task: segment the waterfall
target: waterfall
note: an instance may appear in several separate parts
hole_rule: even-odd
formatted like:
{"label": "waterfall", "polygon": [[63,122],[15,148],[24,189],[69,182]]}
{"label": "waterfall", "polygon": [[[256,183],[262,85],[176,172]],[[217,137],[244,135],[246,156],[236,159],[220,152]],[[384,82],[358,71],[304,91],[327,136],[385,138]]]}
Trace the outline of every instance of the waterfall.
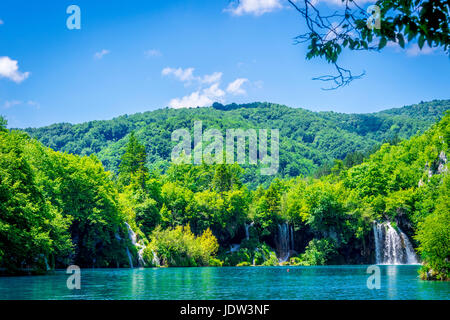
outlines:
{"label": "waterfall", "polygon": [[134,268],[132,260],[132,257],[130,252],[128,248],[129,247],[126,247],[126,251],[129,261],[130,268]]}
{"label": "waterfall", "polygon": [[133,245],[136,245],[137,236],[136,236],[135,232],[134,232],[129,224],[125,222],[126,228],[127,226],[129,238]]}
{"label": "waterfall", "polygon": [[293,250],[294,250],[294,231],[293,226],[290,226],[290,249]]}
{"label": "waterfall", "polygon": [[44,256],[44,260],[46,267],[46,271],[49,271],[51,269],[48,263],[47,257]]}
{"label": "waterfall", "polygon": [[160,266],[160,259],[158,257],[156,252],[152,250],[153,257],[152,262],[155,266]]}
{"label": "waterfall", "polygon": [[231,244],[229,252],[235,252],[239,250],[240,249],[240,245],[238,244]]}
{"label": "waterfall", "polygon": [[276,239],[276,244],[279,262],[284,262],[288,260],[290,255],[290,250],[293,249],[293,229],[289,227],[288,223],[286,222],[282,224],[278,224],[278,231]]}
{"label": "waterfall", "polygon": [[[138,251],[138,263],[140,267],[144,267],[145,266],[145,262],[143,258],[143,252],[145,248],[145,246],[138,243],[137,240],[137,236],[135,232],[134,232],[129,224],[125,222],[126,228],[127,226],[129,238],[133,246],[137,247]],[[130,259],[131,255],[129,251],[127,247],[127,253]],[[133,268],[133,266],[131,262],[129,267]]]}
{"label": "waterfall", "polygon": [[376,223],[375,221],[373,228],[375,241],[376,257],[376,264],[418,264],[419,262],[412,246],[407,236],[397,227],[398,231],[393,228],[389,222],[381,223]]}
{"label": "waterfall", "polygon": [[249,232],[250,226],[251,228],[254,224],[254,222],[253,222],[249,224],[245,224],[245,230],[246,240],[249,240],[250,236]]}

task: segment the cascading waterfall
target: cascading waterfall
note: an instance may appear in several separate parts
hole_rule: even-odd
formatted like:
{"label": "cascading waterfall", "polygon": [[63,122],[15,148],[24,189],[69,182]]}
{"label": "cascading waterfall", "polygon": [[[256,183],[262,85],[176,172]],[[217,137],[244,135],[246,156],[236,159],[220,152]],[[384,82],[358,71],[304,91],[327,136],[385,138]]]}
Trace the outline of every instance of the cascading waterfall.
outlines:
{"label": "cascading waterfall", "polygon": [[240,249],[240,245],[238,244],[231,244],[229,252],[236,252]]}
{"label": "cascading waterfall", "polygon": [[245,224],[245,230],[246,240],[249,240],[249,229],[250,225],[249,224]]}
{"label": "cascading waterfall", "polygon": [[294,231],[293,226],[290,226],[290,249],[293,250],[294,250]]}
{"label": "cascading waterfall", "polygon": [[133,260],[130,252],[128,248],[129,247],[126,247],[126,251],[129,261],[130,268],[134,268],[132,260]]}
{"label": "cascading waterfall", "polygon": [[[137,236],[135,232],[134,232],[129,224],[125,222],[126,228],[127,226],[129,238],[133,245],[138,248],[138,263],[140,267],[144,267],[145,266],[145,262],[143,258],[143,252],[145,248],[146,247],[142,245],[137,242]],[[133,266],[131,257],[131,253],[130,253],[128,248],[126,249],[130,260],[130,267],[133,268]]]}
{"label": "cascading waterfall", "polygon": [[49,271],[51,269],[48,263],[48,261],[47,257],[44,257],[44,261],[46,266],[46,271]]}
{"label": "cascading waterfall", "polygon": [[160,266],[160,260],[155,251],[152,251],[153,256],[152,263],[156,266]]}
{"label": "cascading waterfall", "polygon": [[419,264],[417,256],[407,236],[397,227],[398,231],[393,228],[389,222],[381,223],[375,222],[373,228],[375,241],[376,257],[376,264]]}
{"label": "cascading waterfall", "polygon": [[47,257],[43,254],[38,255],[43,259],[46,269],[46,271],[50,271],[51,269],[48,263],[48,261]]}
{"label": "cascading waterfall", "polygon": [[253,222],[249,224],[245,224],[245,230],[246,240],[249,240],[250,236],[249,232],[250,226],[251,228],[254,224]]}
{"label": "cascading waterfall", "polygon": [[284,262],[288,260],[290,256],[290,252],[294,247],[294,235],[293,228],[289,226],[290,225],[286,222],[282,224],[278,224],[278,231],[276,239],[276,244],[279,263]]}

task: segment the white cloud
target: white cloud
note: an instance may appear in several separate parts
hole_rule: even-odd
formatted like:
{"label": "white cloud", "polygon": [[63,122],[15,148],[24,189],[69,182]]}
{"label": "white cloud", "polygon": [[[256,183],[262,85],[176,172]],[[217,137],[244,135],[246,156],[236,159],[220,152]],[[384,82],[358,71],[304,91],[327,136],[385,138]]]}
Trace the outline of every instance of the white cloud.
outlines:
{"label": "white cloud", "polygon": [[14,107],[14,106],[22,104],[22,101],[17,100],[14,100],[10,101],[5,101],[3,105],[3,108],[8,109]]}
{"label": "white cloud", "polygon": [[405,49],[402,49],[398,43],[396,42],[389,41],[386,46],[395,50],[395,52],[400,53],[407,53],[405,54],[411,57],[414,57],[422,55],[429,55],[434,54],[438,51],[438,47],[430,47],[426,44],[425,43],[421,50],[417,43],[407,43]]}
{"label": "white cloud", "polygon": [[94,58],[97,59],[101,59],[106,55],[110,53],[110,51],[106,49],[102,49],[100,52],[96,52],[94,55]]}
{"label": "white cloud", "polygon": [[212,105],[213,102],[224,102],[227,94],[240,95],[247,93],[242,87],[242,85],[249,80],[245,78],[239,78],[234,81],[229,83],[226,90],[220,89],[220,84],[223,74],[222,72],[215,72],[210,74],[199,76],[194,75],[194,68],[173,68],[167,67],[162,70],[162,76],[167,76],[171,75],[186,85],[193,83],[198,86],[197,90],[187,95],[180,98],[175,98],[170,100],[169,105],[172,108],[187,108],[204,107]]}
{"label": "white cloud", "polygon": [[219,83],[215,83],[208,88],[204,89],[201,91],[196,91],[187,96],[180,98],[176,98],[171,100],[169,104],[170,108],[190,108],[210,106],[213,102],[221,100],[226,93],[218,87]]}
{"label": "white cloud", "polygon": [[432,48],[427,45],[424,45],[421,50],[419,46],[417,45],[419,44],[413,44],[407,49],[406,50],[407,55],[410,56],[428,55],[433,54],[436,50],[438,48]]}
{"label": "white cloud", "polygon": [[4,23],[4,21],[0,19],[0,25],[3,25]]}
{"label": "white cloud", "polygon": [[184,82],[195,80],[193,74],[194,68],[189,68],[185,69],[179,68],[173,68],[167,67],[162,70],[162,75],[166,76],[171,75],[176,76],[174,77],[181,81]]}
{"label": "white cloud", "polygon": [[225,92],[219,88],[219,83],[215,83],[208,88],[204,89],[203,92],[205,95],[209,97],[219,99],[217,98],[222,98],[225,94]]}
{"label": "white cloud", "polygon": [[162,75],[166,76],[173,75],[177,80],[188,83],[196,81],[200,84],[210,84],[215,83],[220,81],[222,77],[222,72],[215,72],[209,75],[201,76],[194,76],[194,68],[188,68],[184,69],[180,68],[173,68],[167,67],[162,70]]}
{"label": "white cloud", "polygon": [[[314,0],[310,2],[314,5],[321,3],[325,3],[333,5],[343,6],[347,3],[345,1],[339,0]],[[374,4],[376,3],[376,0],[354,0],[354,1],[357,5],[361,5],[369,3]],[[351,6],[351,3],[349,3],[349,6]],[[299,1],[295,1],[293,2],[297,2]]]}
{"label": "white cloud", "polygon": [[215,72],[209,75],[206,75],[202,78],[200,78],[200,82],[209,84],[211,83],[220,82],[221,79],[223,74],[222,72]]}
{"label": "white cloud", "polygon": [[228,8],[224,10],[230,12],[234,15],[241,16],[239,15],[250,14],[257,16],[282,8],[281,1],[279,0],[239,0],[236,7],[236,2],[228,7]]}
{"label": "white cloud", "polygon": [[[281,0],[235,0],[223,11],[229,12],[234,15],[239,16],[246,15],[246,14],[258,16],[263,15],[261,14],[272,12],[279,9],[287,8],[291,7],[290,5],[284,6],[282,5],[283,1]],[[333,6],[344,6],[347,2],[340,0],[312,0],[311,3],[313,5],[317,5],[323,3]],[[375,4],[376,0],[355,0],[355,3],[359,5],[370,4],[368,3]],[[297,4],[303,4],[303,1],[297,0],[292,1]],[[350,1],[349,6],[353,5]]]}
{"label": "white cloud", "polygon": [[253,83],[254,87],[258,89],[262,89],[264,84],[265,83],[261,80],[257,80],[259,81],[256,81]]}
{"label": "white cloud", "polygon": [[151,57],[158,57],[162,56],[162,54],[159,50],[155,49],[151,49],[149,50],[148,50],[144,52],[145,56],[150,58]]}
{"label": "white cloud", "polygon": [[2,77],[7,78],[17,83],[19,83],[23,81],[29,77],[30,73],[31,72],[20,72],[18,66],[18,62],[17,60],[13,60],[6,56],[2,56],[4,57],[0,57],[0,78]]}
{"label": "white cloud", "polygon": [[30,100],[25,103],[28,105],[34,107],[37,109],[41,108],[40,107],[40,104],[39,103],[35,101]]}
{"label": "white cloud", "polygon": [[20,100],[12,100],[10,101],[5,101],[3,105],[4,110],[5,109],[8,109],[18,105],[25,105],[34,107],[37,109],[41,108],[40,107],[40,104],[32,100],[29,100],[25,102]]}
{"label": "white cloud", "polygon": [[226,91],[231,94],[236,95],[241,95],[246,94],[246,91],[245,90],[241,88],[244,83],[248,81],[248,79],[244,78],[239,78],[234,81],[228,84]]}
{"label": "white cloud", "polygon": [[202,107],[207,105],[211,103],[212,102],[207,96],[203,95],[198,91],[196,91],[189,95],[181,98],[176,98],[171,100],[169,104],[170,107],[175,109],[182,108],[189,108]]}

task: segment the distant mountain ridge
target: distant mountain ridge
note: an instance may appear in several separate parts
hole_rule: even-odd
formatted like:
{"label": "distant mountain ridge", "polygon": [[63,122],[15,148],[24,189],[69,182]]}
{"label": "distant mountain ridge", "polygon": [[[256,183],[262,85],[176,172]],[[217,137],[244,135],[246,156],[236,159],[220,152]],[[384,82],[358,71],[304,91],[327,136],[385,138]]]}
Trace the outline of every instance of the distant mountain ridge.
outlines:
{"label": "distant mountain ridge", "polygon": [[[423,132],[442,117],[445,112],[450,109],[450,100],[434,100],[400,108],[390,109],[374,113],[360,114],[348,114],[332,112],[318,112],[265,102],[223,105],[216,103],[211,107],[187,109],[171,109],[167,108],[117,117],[111,120],[93,121],[80,124],[59,123],[39,128],[29,128],[22,130],[54,150],[81,155],[96,154],[108,171],[117,171],[129,133],[134,130],[136,135],[146,147],[148,154],[148,164],[150,168],[166,168],[170,159],[170,155],[174,144],[171,140],[171,134],[175,129],[185,128],[192,131],[194,121],[202,120],[204,129],[215,128],[223,131],[231,128],[280,129],[280,165],[279,176],[294,176],[310,174],[320,166],[335,159],[343,159],[347,154],[357,151],[366,151],[383,142],[397,137],[405,140],[419,132]],[[258,173],[250,168],[244,180],[261,183]]]}

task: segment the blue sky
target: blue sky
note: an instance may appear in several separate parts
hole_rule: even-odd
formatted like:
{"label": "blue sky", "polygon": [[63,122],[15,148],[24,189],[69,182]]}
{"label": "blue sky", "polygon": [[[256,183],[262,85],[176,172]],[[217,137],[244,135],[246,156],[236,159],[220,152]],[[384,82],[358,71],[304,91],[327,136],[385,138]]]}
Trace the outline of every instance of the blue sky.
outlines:
{"label": "blue sky", "polygon": [[[338,90],[324,91],[326,84],[310,79],[333,72],[333,68],[321,59],[305,61],[306,45],[293,45],[293,38],[304,30],[304,21],[284,0],[241,0],[242,7],[229,7],[229,0],[199,1],[130,0],[126,1],[64,0],[43,1],[1,0],[0,5],[0,114],[6,117],[10,127],[35,127],[60,122],[78,123],[91,120],[110,119],[119,115],[147,111],[167,106],[174,107],[209,105],[211,101],[238,102],[268,101],[317,111],[330,110],[350,113],[373,112],[392,107],[398,107],[423,101],[450,98],[450,60],[441,49],[429,49],[418,52],[412,44],[407,51],[390,46],[380,53],[344,52],[339,63],[357,73],[366,71],[364,78]],[[81,30],[69,30],[66,25],[67,6],[77,4],[81,10]],[[323,6],[334,8],[333,0],[320,0]]]}

